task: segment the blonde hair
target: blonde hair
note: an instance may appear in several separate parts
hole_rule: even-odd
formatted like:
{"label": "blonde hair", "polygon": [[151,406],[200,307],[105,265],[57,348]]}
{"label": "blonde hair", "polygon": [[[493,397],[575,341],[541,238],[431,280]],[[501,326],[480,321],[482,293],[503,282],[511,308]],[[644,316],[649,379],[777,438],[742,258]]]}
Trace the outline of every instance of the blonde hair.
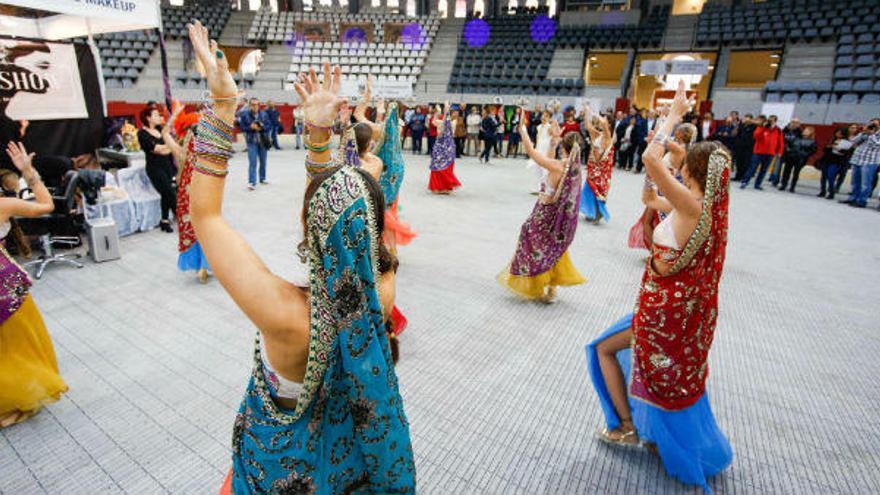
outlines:
{"label": "blonde hair", "polygon": [[673,133],[673,136],[681,135],[683,141],[681,144],[688,146],[692,144],[696,141],[697,134],[697,130],[696,126],[690,123],[683,123],[678,126]]}

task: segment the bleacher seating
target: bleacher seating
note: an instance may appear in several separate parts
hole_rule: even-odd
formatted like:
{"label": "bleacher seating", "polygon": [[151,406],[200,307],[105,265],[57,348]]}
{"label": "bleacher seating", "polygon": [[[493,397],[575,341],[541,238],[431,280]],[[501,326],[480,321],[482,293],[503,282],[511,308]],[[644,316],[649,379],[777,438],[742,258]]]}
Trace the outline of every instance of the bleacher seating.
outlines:
{"label": "bleacher seating", "polygon": [[[134,86],[141,72],[147,64],[158,44],[158,35],[151,31],[141,32],[137,31],[99,35],[94,38],[102,61],[103,72],[106,88],[129,88]],[[186,23],[198,19],[208,27],[211,37],[217,40],[229,17],[230,13],[230,2],[220,1],[212,3],[205,1],[186,4],[180,7],[162,6],[163,31],[167,40],[186,36]],[[197,74],[174,74],[173,84],[177,87],[195,88],[204,86],[201,76]]]}
{"label": "bleacher seating", "polygon": [[[353,14],[328,9],[317,12],[302,13],[261,11],[256,15],[248,34],[248,41],[267,44],[286,43],[291,46],[291,56],[286,86],[291,86],[301,72],[305,72],[311,67],[319,68],[324,62],[339,64],[346,79],[364,80],[370,75],[379,80],[389,80],[415,82],[422,70],[440,22],[436,15],[415,17],[373,12]],[[372,28],[372,41],[364,40],[341,41],[340,27],[346,24],[370,24]],[[398,40],[385,40],[385,28],[388,23],[402,25],[419,24],[418,34],[414,39]],[[310,35],[307,42],[303,33],[295,33],[295,26],[298,21],[328,23],[331,32],[325,34],[324,39],[315,39],[315,35]]]}
{"label": "bleacher seating", "polygon": [[280,43],[289,42],[294,38],[295,24],[300,21],[309,22],[325,22],[330,25],[331,31],[328,39],[318,41],[331,41],[340,40],[340,23],[368,23],[373,25],[373,40],[380,40],[384,38],[385,23],[409,24],[418,23],[426,37],[432,39],[439,28],[440,20],[436,15],[428,16],[411,17],[386,13],[365,13],[351,14],[340,12],[336,10],[325,10],[307,13],[289,12],[274,13],[263,8],[255,17],[247,35],[248,41],[259,43]]}
{"label": "bleacher seating", "polygon": [[186,3],[182,6],[162,6],[162,15],[163,29],[166,39],[177,39],[187,36],[186,24],[197,19],[208,28],[210,38],[218,39],[229,18],[231,12],[229,0],[221,0],[214,2],[196,2]]}
{"label": "bleacher seating", "polygon": [[[746,3],[734,6],[711,4],[705,5],[698,22],[696,36],[696,45],[703,46],[732,45],[736,46],[749,45],[754,46],[783,44],[786,40],[795,41],[831,40],[835,37],[843,23],[838,5],[851,3],[847,0],[823,7],[827,3],[820,0],[769,0],[761,3]],[[858,3],[866,0],[852,0],[852,3]]]}
{"label": "bleacher seating", "polygon": [[791,42],[837,41],[837,50],[832,81],[800,81],[796,83],[784,81],[768,81],[764,88],[764,100],[774,102],[827,103],[872,103],[880,89],[880,28],[874,0],[842,0],[829,3],[821,0],[769,0],[761,3],[748,3],[734,6],[707,4],[701,13],[696,34],[696,45],[702,47],[723,45],[742,46],[780,46]]}
{"label": "bleacher seating", "polygon": [[106,87],[111,88],[126,88],[134,85],[158,43],[158,36],[152,32],[126,32],[95,36],[95,40],[102,62],[103,71]]}
{"label": "bleacher seating", "polygon": [[311,67],[319,68],[324,62],[340,64],[344,78],[365,80],[371,73],[376,79],[403,80],[415,83],[427,57],[428,49],[418,49],[402,43],[360,43],[328,42],[305,42],[301,49],[296,50],[291,59],[291,63],[287,81],[294,82],[298,74],[306,71]]}
{"label": "bleacher seating", "polygon": [[555,48],[613,49],[618,48],[652,48],[660,46],[670,9],[668,5],[653,7],[640,24],[572,26],[559,27],[554,36],[548,41],[533,40],[529,29],[536,17],[544,14],[544,8],[522,10],[513,15],[486,18],[492,32],[489,42],[483,46],[471,46],[462,34],[448,87],[448,92],[477,93],[514,93],[523,94],[539,92],[564,96],[577,96],[582,94],[585,84],[583,79],[546,79]]}
{"label": "bleacher seating", "polygon": [[660,47],[670,10],[670,5],[655,5],[639,24],[574,26],[561,27],[556,33],[556,44],[561,47],[568,48],[576,47],[595,48],[655,48]]}

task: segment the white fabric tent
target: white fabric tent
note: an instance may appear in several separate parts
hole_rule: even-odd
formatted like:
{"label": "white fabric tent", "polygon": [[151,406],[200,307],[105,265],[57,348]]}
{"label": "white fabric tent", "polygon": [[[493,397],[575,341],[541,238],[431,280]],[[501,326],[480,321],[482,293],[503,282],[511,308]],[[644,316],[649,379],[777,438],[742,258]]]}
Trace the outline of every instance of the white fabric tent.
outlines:
{"label": "white fabric tent", "polygon": [[4,34],[50,40],[57,40],[104,33],[158,28],[161,24],[159,0],[2,0],[4,4],[51,12],[56,14],[38,18],[0,16],[0,25]]}

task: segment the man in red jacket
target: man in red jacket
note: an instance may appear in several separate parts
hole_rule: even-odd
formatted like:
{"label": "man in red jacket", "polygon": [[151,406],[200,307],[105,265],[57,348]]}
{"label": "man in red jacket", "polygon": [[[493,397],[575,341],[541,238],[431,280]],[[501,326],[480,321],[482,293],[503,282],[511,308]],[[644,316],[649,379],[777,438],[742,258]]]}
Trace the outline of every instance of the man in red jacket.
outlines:
{"label": "man in red jacket", "polygon": [[742,180],[741,189],[745,189],[756,171],[758,171],[754,187],[758,190],[763,190],[761,184],[774,158],[778,159],[784,151],[784,140],[782,132],[777,126],[777,117],[772,114],[768,120],[762,115],[756,119],[758,125],[754,132],[754,145],[752,158],[750,166]]}

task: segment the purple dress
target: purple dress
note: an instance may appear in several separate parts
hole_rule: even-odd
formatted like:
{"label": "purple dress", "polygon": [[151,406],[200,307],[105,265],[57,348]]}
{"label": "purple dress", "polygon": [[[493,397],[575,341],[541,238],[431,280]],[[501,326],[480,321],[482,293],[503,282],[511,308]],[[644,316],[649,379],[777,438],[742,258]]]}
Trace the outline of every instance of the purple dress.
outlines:
{"label": "purple dress", "polygon": [[454,164],[455,156],[455,146],[452,134],[451,121],[447,117],[444,121],[443,127],[433,147],[430,166],[430,171],[442,171]]}
{"label": "purple dress", "polygon": [[544,188],[546,184],[542,184],[542,192],[531,214],[522,226],[516,252],[509,269],[510,275],[532,277],[549,271],[565,253],[573,240],[578,224],[578,208],[582,182],[579,163],[579,148],[576,144],[568,158],[563,175],[551,202],[547,202]]}
{"label": "purple dress", "polygon": [[0,319],[0,325],[6,322],[21,306],[28,296],[31,283],[30,279],[26,272],[15,263],[3,247],[0,247],[0,285]]}

